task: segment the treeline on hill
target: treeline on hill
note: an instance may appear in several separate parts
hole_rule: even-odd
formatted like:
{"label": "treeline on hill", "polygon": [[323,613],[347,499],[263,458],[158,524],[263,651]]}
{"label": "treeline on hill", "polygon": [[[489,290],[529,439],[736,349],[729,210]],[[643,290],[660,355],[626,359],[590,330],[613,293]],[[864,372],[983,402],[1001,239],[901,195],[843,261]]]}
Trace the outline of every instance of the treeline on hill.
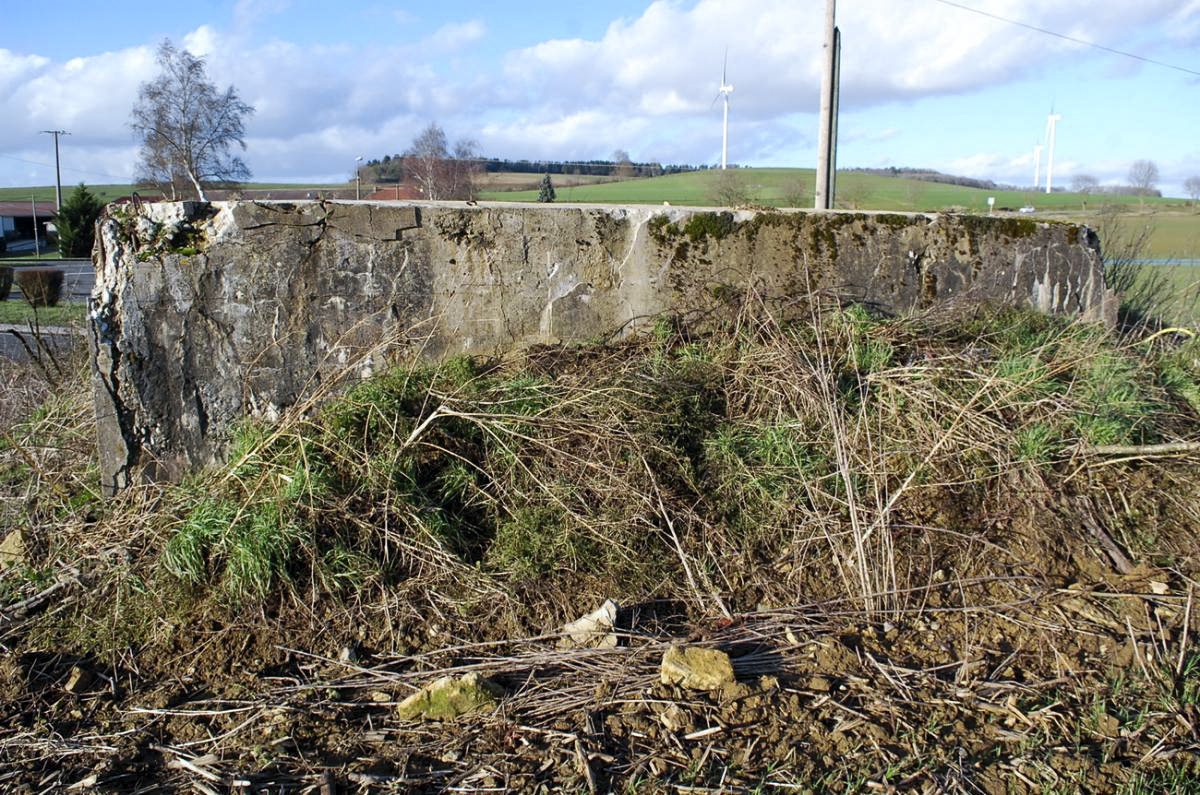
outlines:
{"label": "treeline on hill", "polygon": [[[1029,189],[1028,186],[1017,186],[1005,183],[997,183],[992,180],[972,178],[947,174],[931,169],[907,167],[889,167],[885,168],[850,168],[845,170],[849,172],[890,177],[896,177],[987,190],[1021,191]],[[1138,195],[1154,197],[1162,197],[1161,191],[1157,188],[1123,184],[1102,185],[1095,178],[1084,175],[1077,175],[1072,181],[1071,187],[1053,187],[1052,192],[1070,192],[1089,194],[1120,195]]]}
{"label": "treeline on hill", "polygon": [[890,167],[886,168],[859,168],[845,169],[851,172],[882,176],[900,177],[924,181],[989,190],[1019,190],[1018,187],[998,184],[991,180],[977,179],[945,174],[932,169],[903,167]]}
{"label": "treeline on hill", "polygon": [[[708,165],[672,164],[664,165],[657,162],[641,162],[611,160],[555,161],[475,157],[468,160],[477,172],[494,172],[566,175],[608,176],[616,178],[652,177],[707,169]],[[363,180],[382,183],[404,181],[409,175],[406,165],[407,155],[396,154],[366,161],[362,175]]]}

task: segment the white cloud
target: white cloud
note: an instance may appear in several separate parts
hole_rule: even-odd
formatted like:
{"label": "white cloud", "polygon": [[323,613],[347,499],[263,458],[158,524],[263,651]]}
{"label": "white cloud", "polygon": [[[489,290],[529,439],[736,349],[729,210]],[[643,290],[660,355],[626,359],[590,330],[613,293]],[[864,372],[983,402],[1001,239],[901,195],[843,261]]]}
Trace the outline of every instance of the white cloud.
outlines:
{"label": "white cloud", "polygon": [[478,41],[486,35],[486,28],[480,20],[470,20],[462,23],[450,23],[438,29],[425,40],[422,49],[428,49],[438,52],[453,52]]}
{"label": "white cloud", "polygon": [[[822,38],[819,7],[789,0],[701,0],[692,7],[672,0],[658,0],[636,19],[615,21],[598,40],[568,39],[549,41],[511,53],[505,63],[505,98],[526,101],[529,135],[548,136],[545,118],[556,113],[562,128],[547,139],[559,141],[578,128],[574,121],[583,110],[613,123],[630,116],[704,123],[711,111],[727,47],[729,80],[736,87],[731,99],[731,122],[743,142],[754,137],[749,130],[782,114],[816,112]],[[838,7],[843,40],[842,109],[851,112],[893,101],[971,92],[1034,76],[1062,57],[1078,59],[1095,52],[1080,45],[927,0],[863,0]],[[980,0],[976,5],[1000,15],[1095,41],[1119,45],[1132,28],[1161,18],[1176,5],[1172,0],[1148,0],[1139,4],[1111,4],[1080,14],[1078,4],[1067,0]],[[750,151],[755,158],[782,144],[778,141]],[[706,156],[693,150],[685,159]],[[792,130],[776,125],[782,136]]]}
{"label": "white cloud", "polygon": [[[729,79],[736,87],[734,100],[741,114],[771,115],[788,106],[811,111],[816,105],[822,35],[820,18],[813,5],[783,0],[703,0],[690,8],[668,0],[658,0],[637,20],[614,22],[600,40],[553,40],[510,54],[505,74],[535,95],[552,97],[569,108],[624,105],[675,92],[686,100],[675,112],[703,111],[718,86],[724,51],[729,48]],[[964,91],[1013,79],[1041,67],[1050,57],[1080,46],[989,18],[931,2],[865,0],[839,8],[843,43],[843,107],[850,109],[897,99]],[[1148,0],[1135,6],[1120,4],[1079,15],[1077,3],[1060,0],[1012,0],[980,4],[1008,17],[1051,28],[1065,29],[1097,41],[1110,41],[1128,27],[1160,16],[1174,5],[1170,0]]]}
{"label": "white cloud", "polygon": [[219,32],[209,25],[202,25],[184,36],[182,42],[182,47],[195,56],[206,59],[213,55],[220,45],[220,41],[223,37]]}
{"label": "white cloud", "polygon": [[[74,59],[56,65],[44,59],[37,60],[35,69],[27,70],[22,80],[0,98],[0,117],[25,120],[21,126],[9,123],[0,126],[0,148],[17,145],[27,134],[25,127],[37,129],[57,128],[66,129],[83,141],[111,143],[118,140],[128,140],[127,119],[141,81],[153,75],[153,55],[150,47],[140,47],[119,52]],[[0,75],[6,71],[0,63]]]}
{"label": "white cloud", "polygon": [[1168,29],[1173,39],[1180,43],[1187,44],[1193,44],[1200,40],[1200,0],[1188,0],[1171,15]]}
{"label": "white cloud", "polygon": [[[548,40],[509,53],[497,66],[471,57],[492,42],[484,18],[448,23],[424,38],[371,45],[332,42],[316,45],[252,37],[258,19],[287,10],[291,0],[237,0],[228,30],[214,23],[194,28],[180,43],[205,59],[210,77],[220,88],[232,84],[256,112],[247,125],[250,166],[261,177],[344,172],[357,154],[399,153],[431,119],[440,122],[451,138],[474,137],[488,154],[512,157],[606,157],[619,146],[638,158],[709,163],[719,155],[721,106],[713,104],[727,47],[731,100],[731,159],[740,162],[784,161],[811,146],[810,114],[817,105],[822,3],[787,0],[657,0],[635,18],[614,20],[598,38]],[[970,92],[1036,75],[1095,54],[1088,48],[927,0],[855,0],[838,8],[844,43],[842,107],[850,115],[891,102]],[[140,84],[154,76],[156,41],[138,47],[62,62],[0,49],[0,117],[25,123],[0,125],[0,153],[27,148],[33,129],[69,128],[77,152],[98,145],[97,157],[113,159],[116,146],[133,151],[127,120]],[[1200,31],[1200,0],[1144,0],[1136,4],[1089,4],[1085,14],[1071,0],[975,0],[984,10],[1104,44],[1139,51],[1148,38],[1130,40],[1136,31],[1168,18],[1175,33]],[[1029,154],[954,157],[948,151],[942,163],[970,174],[1027,180]],[[844,141],[901,145],[913,131],[886,119],[843,131]],[[411,12],[394,12],[400,31],[415,25]],[[1109,65],[1127,61],[1104,55]]]}
{"label": "white cloud", "polygon": [[22,55],[0,48],[0,95],[6,95],[15,91],[32,77],[40,72],[50,64],[49,59],[34,55]]}

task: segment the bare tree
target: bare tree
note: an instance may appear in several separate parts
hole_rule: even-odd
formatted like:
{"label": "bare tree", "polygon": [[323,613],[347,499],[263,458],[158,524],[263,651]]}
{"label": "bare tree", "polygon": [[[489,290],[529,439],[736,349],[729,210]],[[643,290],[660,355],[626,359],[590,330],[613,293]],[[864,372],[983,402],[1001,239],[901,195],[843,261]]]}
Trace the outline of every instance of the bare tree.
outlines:
{"label": "bare tree", "polygon": [[1137,160],[1131,165],[1128,176],[1130,184],[1138,195],[1149,195],[1155,190],[1155,185],[1159,178],[1159,171],[1157,166],[1152,160]]}
{"label": "bare tree", "polygon": [[612,156],[612,160],[616,164],[613,174],[619,179],[632,179],[636,174],[636,170],[628,152],[622,149],[616,149]]}
{"label": "bare tree", "polygon": [[1194,201],[1200,200],[1200,176],[1191,176],[1184,181],[1183,186],[1185,191],[1190,198]]}
{"label": "bare tree", "polygon": [[[870,198],[870,189],[865,181],[857,179],[845,179],[844,183],[837,186],[835,198],[835,207],[842,209],[849,209],[858,210],[866,208]],[[913,194],[913,200],[921,199],[922,194],[918,192]]]}
{"label": "bare tree", "polygon": [[1099,181],[1096,177],[1086,174],[1077,174],[1072,177],[1071,183],[1073,192],[1085,195],[1095,192],[1099,185]]}
{"label": "bare tree", "polygon": [[446,135],[438,123],[430,123],[415,139],[404,159],[404,170],[415,183],[423,196],[431,200],[456,199],[473,199],[475,195],[474,179],[476,168],[475,142],[468,140],[462,140],[456,143],[453,154],[449,150]]}
{"label": "bare tree", "polygon": [[708,198],[714,205],[728,207],[737,207],[749,204],[751,199],[751,193],[742,176],[734,169],[719,169],[709,173]]}
{"label": "bare tree", "polygon": [[480,171],[478,149],[478,145],[473,139],[461,139],[455,143],[451,168],[451,196],[456,199],[467,200],[473,200],[477,197],[476,180]]}
{"label": "bare tree", "polygon": [[444,184],[441,175],[442,164],[449,156],[446,136],[441,127],[435,123],[430,123],[414,140],[405,158],[405,170],[417,185],[420,192],[426,199],[435,200],[442,198]]}
{"label": "bare tree", "polygon": [[244,119],[253,114],[254,109],[242,101],[232,85],[221,94],[207,78],[204,61],[185,50],[177,50],[169,40],[164,40],[158,50],[159,77],[141,86],[138,99],[132,111],[131,126],[142,143],[137,175],[139,183],[155,185],[174,199],[192,189],[198,199],[206,200],[205,185],[234,183],[248,179],[251,173],[240,157],[230,155],[234,144],[244,150]]}
{"label": "bare tree", "polygon": [[811,207],[813,200],[812,180],[801,177],[792,177],[782,186],[781,195],[783,206],[788,207]]}

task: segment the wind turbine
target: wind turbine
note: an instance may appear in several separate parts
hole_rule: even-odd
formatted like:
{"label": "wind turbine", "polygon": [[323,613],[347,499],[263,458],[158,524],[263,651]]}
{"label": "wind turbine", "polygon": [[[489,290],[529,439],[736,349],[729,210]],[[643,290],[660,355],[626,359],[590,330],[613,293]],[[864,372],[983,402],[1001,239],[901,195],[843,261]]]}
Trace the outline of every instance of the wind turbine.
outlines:
{"label": "wind turbine", "polygon": [[1033,188],[1035,192],[1037,190],[1040,182],[1040,175],[1041,153],[1043,149],[1043,145],[1037,144],[1034,148],[1035,172],[1034,173]]}
{"label": "wind turbine", "polygon": [[728,53],[726,49],[720,88],[717,95],[713,101],[713,105],[719,99],[724,99],[724,108],[722,142],[721,169],[726,170],[727,156],[728,121],[729,105],[729,96],[735,88],[727,82],[727,57]]}
{"label": "wind turbine", "polygon": [[1046,134],[1048,154],[1047,163],[1047,179],[1045,192],[1050,195],[1052,188],[1052,176],[1056,123],[1062,118],[1059,114],[1054,114],[1052,109],[1047,122]]}

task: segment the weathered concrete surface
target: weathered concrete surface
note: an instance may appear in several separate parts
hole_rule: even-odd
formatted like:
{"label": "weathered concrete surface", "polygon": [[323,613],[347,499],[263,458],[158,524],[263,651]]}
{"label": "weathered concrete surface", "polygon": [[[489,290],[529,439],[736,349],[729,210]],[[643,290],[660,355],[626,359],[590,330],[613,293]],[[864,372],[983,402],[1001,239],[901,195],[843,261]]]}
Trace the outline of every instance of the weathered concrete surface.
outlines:
{"label": "weathered concrete surface", "polygon": [[91,317],[100,448],[105,486],[111,493],[138,477],[173,478],[222,458],[231,426],[244,416],[276,417],[346,371],[363,377],[401,356],[434,359],[456,353],[495,354],[532,343],[577,342],[629,331],[664,311],[713,318],[735,311],[748,290],[781,307],[817,288],[898,312],[954,301],[989,301],[1101,318],[1107,305],[1095,235],[1083,227],[980,217],[845,213],[712,212],[690,208],[327,202],[289,203],[162,203],[109,210],[98,226]]}

